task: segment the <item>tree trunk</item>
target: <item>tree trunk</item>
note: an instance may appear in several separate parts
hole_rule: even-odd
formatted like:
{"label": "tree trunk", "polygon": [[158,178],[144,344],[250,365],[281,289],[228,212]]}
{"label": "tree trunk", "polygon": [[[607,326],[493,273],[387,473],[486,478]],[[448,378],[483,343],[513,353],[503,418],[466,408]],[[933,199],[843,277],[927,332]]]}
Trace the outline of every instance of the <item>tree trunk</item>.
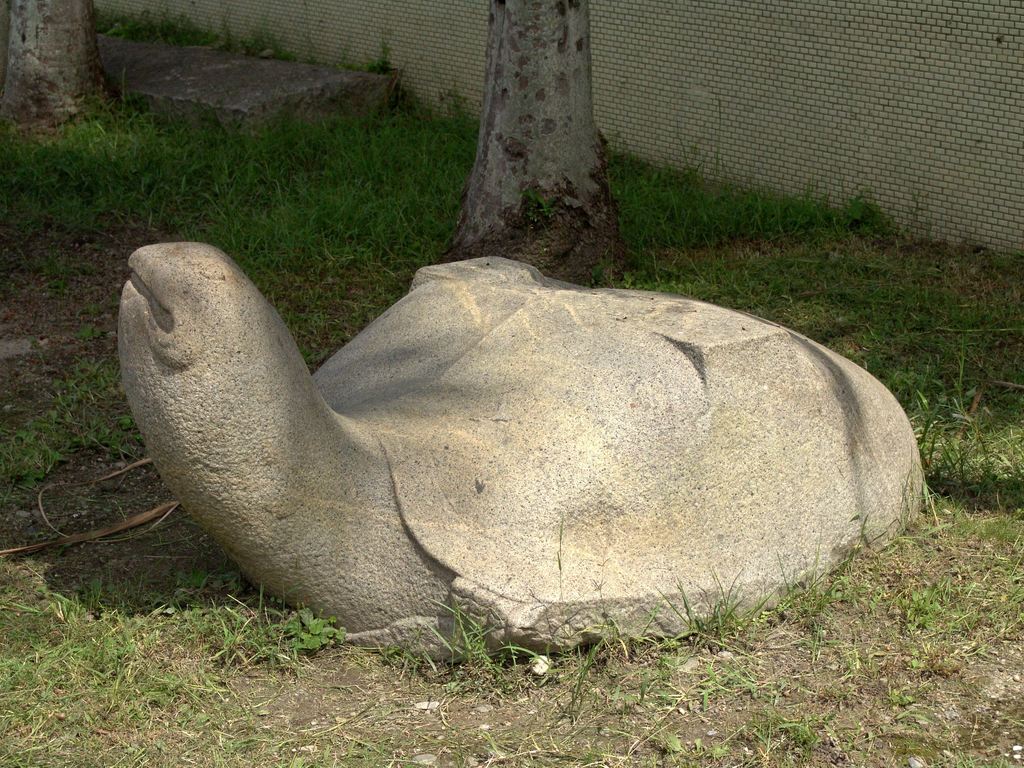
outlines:
{"label": "tree trunk", "polygon": [[102,81],[96,38],[92,0],[10,0],[10,25],[5,86],[0,108],[0,116],[27,128],[42,128],[54,126],[66,120],[79,111],[85,98],[98,92]]}
{"label": "tree trunk", "polygon": [[10,12],[8,0],[0,0],[0,94],[2,94],[4,87],[8,50]]}
{"label": "tree trunk", "polygon": [[589,284],[600,265],[617,271],[625,252],[618,233],[617,212],[608,187],[604,146],[592,116],[589,0],[492,0],[489,26],[486,90],[475,165],[467,182],[454,244],[446,256],[450,260],[483,256],[503,256],[531,263],[547,275]]}

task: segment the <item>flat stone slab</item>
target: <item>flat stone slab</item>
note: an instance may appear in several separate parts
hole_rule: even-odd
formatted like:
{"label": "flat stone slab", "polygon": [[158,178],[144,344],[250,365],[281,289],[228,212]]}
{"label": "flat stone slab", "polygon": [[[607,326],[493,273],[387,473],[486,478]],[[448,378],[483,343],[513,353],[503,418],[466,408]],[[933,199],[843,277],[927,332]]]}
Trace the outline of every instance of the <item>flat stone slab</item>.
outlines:
{"label": "flat stone slab", "polygon": [[0,360],[4,360],[29,354],[32,352],[32,340],[29,338],[15,338],[11,339],[0,339]]}
{"label": "flat stone slab", "polygon": [[99,34],[98,41],[100,55],[107,78],[117,90],[143,97],[154,112],[193,121],[212,116],[223,125],[256,124],[283,115],[312,120],[338,115],[364,116],[384,108],[393,79],[384,75],[239,55],[204,47],[181,47],[157,43],[133,42]]}

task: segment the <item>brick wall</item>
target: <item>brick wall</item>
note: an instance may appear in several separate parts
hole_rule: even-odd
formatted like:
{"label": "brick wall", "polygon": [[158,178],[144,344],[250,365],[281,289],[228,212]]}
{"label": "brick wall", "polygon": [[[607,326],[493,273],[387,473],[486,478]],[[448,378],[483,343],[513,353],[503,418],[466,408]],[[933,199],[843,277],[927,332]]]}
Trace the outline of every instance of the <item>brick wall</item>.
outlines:
{"label": "brick wall", "polygon": [[[815,191],[840,201],[864,191],[902,223],[923,235],[1024,250],[1024,15],[1017,0],[831,0],[827,2],[800,0],[592,0],[595,102],[598,122],[613,144],[660,163],[701,166],[707,175],[792,192]],[[406,85],[430,103],[458,99],[472,110],[480,104],[487,20],[487,0],[300,0],[283,4],[269,0],[96,0],[101,11],[188,16],[198,24],[242,38],[268,33],[285,48],[323,62],[364,62],[378,58],[386,46],[391,63],[403,68]]]}

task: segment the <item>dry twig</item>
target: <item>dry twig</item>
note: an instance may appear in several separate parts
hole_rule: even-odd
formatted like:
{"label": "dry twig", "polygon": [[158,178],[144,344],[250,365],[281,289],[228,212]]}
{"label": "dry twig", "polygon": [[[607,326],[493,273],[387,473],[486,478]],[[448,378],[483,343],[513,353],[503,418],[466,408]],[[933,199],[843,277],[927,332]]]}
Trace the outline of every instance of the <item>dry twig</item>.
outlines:
{"label": "dry twig", "polygon": [[68,545],[90,541],[139,526],[152,521],[159,523],[179,506],[178,501],[166,502],[146,511],[135,514],[103,528],[81,533],[66,535],[52,524],[46,513],[43,503],[44,492],[49,488],[57,486],[71,487],[97,484],[125,474],[134,469],[151,463],[151,459],[145,458],[96,479],[71,483],[65,483],[43,486],[37,496],[37,508],[44,523],[60,537],[18,547],[0,550],[0,556],[32,553],[54,546]]}

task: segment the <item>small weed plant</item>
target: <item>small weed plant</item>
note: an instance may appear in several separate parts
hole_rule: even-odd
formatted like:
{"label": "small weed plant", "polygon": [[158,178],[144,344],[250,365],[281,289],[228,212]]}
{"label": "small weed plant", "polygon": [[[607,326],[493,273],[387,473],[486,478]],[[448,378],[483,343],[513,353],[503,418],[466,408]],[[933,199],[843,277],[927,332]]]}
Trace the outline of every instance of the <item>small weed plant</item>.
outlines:
{"label": "small weed plant", "polygon": [[342,642],[346,636],[343,629],[336,626],[336,619],[318,617],[309,608],[302,608],[291,618],[285,626],[285,632],[290,641],[291,646],[296,652],[305,653],[312,653],[329,646]]}

